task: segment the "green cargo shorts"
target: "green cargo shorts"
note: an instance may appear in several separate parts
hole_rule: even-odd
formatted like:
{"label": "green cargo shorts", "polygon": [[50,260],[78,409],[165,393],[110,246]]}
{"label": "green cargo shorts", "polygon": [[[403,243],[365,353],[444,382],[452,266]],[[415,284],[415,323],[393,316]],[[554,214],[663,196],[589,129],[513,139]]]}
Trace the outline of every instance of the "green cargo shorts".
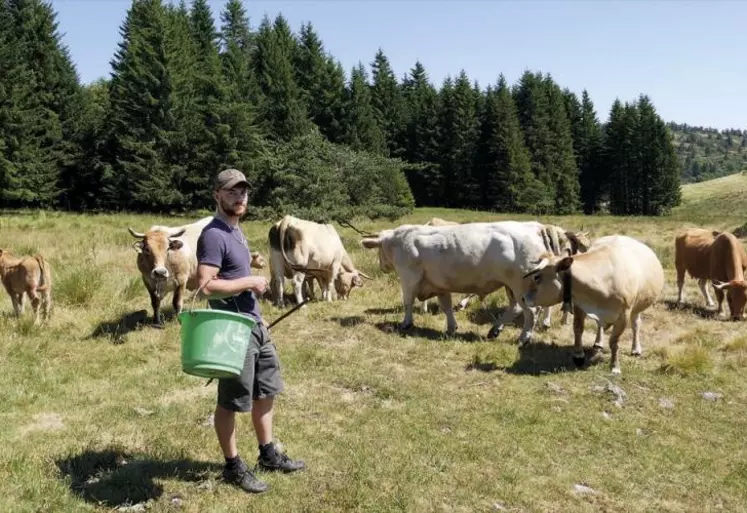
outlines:
{"label": "green cargo shorts", "polygon": [[251,412],[253,400],[274,397],[283,391],[284,385],[280,372],[280,364],[276,348],[266,327],[261,322],[252,329],[251,339],[247,350],[243,370],[238,378],[218,379],[218,393],[217,404],[225,409],[236,412]]}

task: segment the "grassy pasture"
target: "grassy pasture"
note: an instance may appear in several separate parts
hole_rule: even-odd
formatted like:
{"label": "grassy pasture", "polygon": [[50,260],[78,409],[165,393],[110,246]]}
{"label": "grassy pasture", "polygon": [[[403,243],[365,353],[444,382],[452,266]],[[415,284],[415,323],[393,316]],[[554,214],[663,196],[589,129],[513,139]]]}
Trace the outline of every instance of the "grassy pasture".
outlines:
{"label": "grassy pasture", "polygon": [[[309,470],[295,475],[262,475],[273,488],[261,496],[249,496],[219,481],[222,458],[209,418],[214,406],[215,385],[180,372],[179,325],[173,318],[162,331],[148,326],[153,311],[136,269],[128,225],[139,231],[154,223],[179,224],[185,220],[154,216],[114,215],[91,216],[26,212],[4,213],[0,218],[0,246],[15,253],[42,252],[53,265],[53,318],[48,326],[33,327],[29,311],[17,322],[7,294],[0,295],[0,484],[0,512],[72,512],[126,509],[160,512],[299,511],[437,511],[666,512],[743,511],[747,509],[747,449],[742,438],[747,426],[747,332],[744,325],[710,317],[694,280],[687,280],[688,308],[672,310],[676,294],[673,265],[673,235],[687,225],[741,231],[747,219],[747,177],[739,175],[685,187],[685,203],[669,218],[552,217],[541,220],[589,231],[592,237],[621,232],[641,239],[654,247],[668,274],[663,300],[645,315],[642,327],[643,357],[630,357],[630,331],[621,339],[621,377],[610,376],[607,351],[598,363],[577,371],[571,362],[572,326],[560,326],[557,312],[550,331],[536,331],[533,344],[519,351],[515,343],[520,328],[507,328],[498,340],[485,340],[491,318],[507,304],[501,291],[488,298],[488,313],[477,301],[458,315],[459,331],[451,340],[444,336],[445,320],[441,312],[415,315],[416,329],[405,337],[393,331],[403,315],[397,278],[379,272],[375,254],[359,247],[359,236],[348,228],[337,227],[355,263],[376,280],[352,292],[349,302],[313,303],[272,329],[284,368],[286,391],[277,403],[275,435],[293,457],[305,459]],[[434,216],[460,221],[529,217],[424,208],[394,223],[423,222]],[[250,463],[257,457],[249,416],[239,416],[239,450]],[[253,249],[267,253],[267,223],[247,222],[241,224]],[[263,302],[262,312],[269,321],[283,312]],[[361,221],[357,227],[373,231],[393,224]],[[585,343],[591,345],[594,325],[588,321]]]}

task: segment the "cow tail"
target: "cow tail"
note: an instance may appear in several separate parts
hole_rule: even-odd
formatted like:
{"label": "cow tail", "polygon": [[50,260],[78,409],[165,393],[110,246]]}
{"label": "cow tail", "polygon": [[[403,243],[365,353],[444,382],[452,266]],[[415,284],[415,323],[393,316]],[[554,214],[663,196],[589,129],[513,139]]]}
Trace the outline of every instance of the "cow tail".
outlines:
{"label": "cow tail", "polygon": [[48,269],[46,263],[41,255],[35,255],[35,259],[39,265],[40,269],[40,274],[39,283],[35,290],[39,291],[44,291],[48,289],[51,284],[49,278]]}

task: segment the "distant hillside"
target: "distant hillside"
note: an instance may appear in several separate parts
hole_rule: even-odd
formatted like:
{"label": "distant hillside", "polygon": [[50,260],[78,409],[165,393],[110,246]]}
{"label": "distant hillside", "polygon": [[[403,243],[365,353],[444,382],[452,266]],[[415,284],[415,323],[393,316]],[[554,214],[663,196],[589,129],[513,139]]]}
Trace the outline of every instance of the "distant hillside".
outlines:
{"label": "distant hillside", "polygon": [[731,225],[727,228],[734,230],[733,225],[738,226],[739,236],[744,237],[747,224],[747,172],[742,172],[712,180],[687,184],[682,187],[682,204],[673,210],[673,215],[694,224],[711,223]]}
{"label": "distant hillside", "polygon": [[717,129],[691,126],[686,124],[668,123],[669,127],[673,133],[676,151],[682,167],[682,183],[700,182],[736,173],[747,169],[747,131],[733,130],[718,131]]}

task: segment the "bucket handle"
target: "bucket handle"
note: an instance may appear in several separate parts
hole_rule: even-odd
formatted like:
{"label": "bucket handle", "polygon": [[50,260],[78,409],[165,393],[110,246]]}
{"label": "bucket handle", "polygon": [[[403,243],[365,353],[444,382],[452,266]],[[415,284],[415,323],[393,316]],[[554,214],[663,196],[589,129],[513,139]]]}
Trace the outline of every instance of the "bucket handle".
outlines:
{"label": "bucket handle", "polygon": [[[212,280],[215,278],[213,277],[212,277],[206,281],[197,289],[193,295],[190,301],[189,308],[187,311],[190,315],[195,315],[193,314],[194,304],[196,299],[205,286]],[[208,303],[208,309],[210,306],[208,301]]]}

